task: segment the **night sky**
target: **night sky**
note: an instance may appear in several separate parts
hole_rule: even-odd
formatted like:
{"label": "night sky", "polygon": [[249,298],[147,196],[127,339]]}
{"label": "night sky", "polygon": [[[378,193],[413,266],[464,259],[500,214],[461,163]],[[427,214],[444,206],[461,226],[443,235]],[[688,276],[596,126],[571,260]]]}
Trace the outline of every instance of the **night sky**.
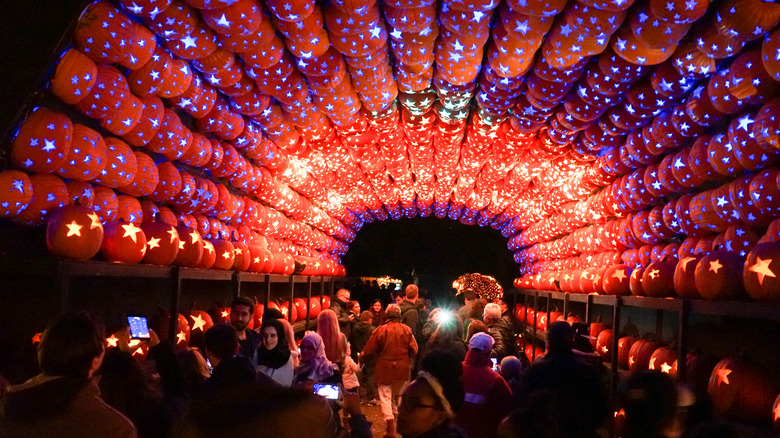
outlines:
{"label": "night sky", "polygon": [[512,280],[519,275],[511,252],[507,249],[506,240],[499,232],[488,227],[468,226],[452,220],[430,217],[368,223],[358,232],[355,241],[350,244],[349,250],[342,260],[349,276],[389,276],[408,281],[413,267],[421,287],[427,287],[434,294],[450,294],[452,281],[464,273],[478,272],[496,277],[505,289],[512,287]]}

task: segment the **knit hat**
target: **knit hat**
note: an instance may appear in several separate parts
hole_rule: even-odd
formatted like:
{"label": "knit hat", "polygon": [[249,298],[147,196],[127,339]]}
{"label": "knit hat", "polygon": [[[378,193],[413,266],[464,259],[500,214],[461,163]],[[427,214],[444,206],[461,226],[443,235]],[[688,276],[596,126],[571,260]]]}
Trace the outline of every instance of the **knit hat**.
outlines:
{"label": "knit hat", "polygon": [[493,338],[489,334],[480,332],[473,335],[469,341],[469,349],[477,349],[483,351],[481,352],[490,353],[495,342]]}

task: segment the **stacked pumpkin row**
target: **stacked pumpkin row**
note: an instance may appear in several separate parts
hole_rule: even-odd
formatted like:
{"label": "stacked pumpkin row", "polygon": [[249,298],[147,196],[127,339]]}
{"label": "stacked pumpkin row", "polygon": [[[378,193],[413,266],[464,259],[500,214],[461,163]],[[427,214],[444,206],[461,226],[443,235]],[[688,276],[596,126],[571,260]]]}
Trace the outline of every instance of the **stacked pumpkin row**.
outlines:
{"label": "stacked pumpkin row", "polygon": [[[686,355],[686,376],[685,383],[698,393],[708,392],[712,398],[715,413],[731,420],[765,423],[772,419],[777,426],[780,422],[780,387],[775,377],[766,368],[744,356],[728,357],[721,360],[696,348]],[[679,360],[674,343],[670,345],[647,338],[639,338],[634,334],[621,336],[618,340],[617,369],[635,372],[655,370],[671,375],[676,380]],[[604,363],[612,363],[615,332],[605,323],[594,322],[589,325],[592,347]],[[533,308],[518,304],[515,308],[515,316],[523,324],[536,324],[537,330],[546,331],[548,312],[538,312]],[[524,351],[530,362],[544,355],[544,350],[527,343]],[[567,316],[552,310],[549,314],[550,321],[564,321],[572,324],[581,320],[575,316]]]}

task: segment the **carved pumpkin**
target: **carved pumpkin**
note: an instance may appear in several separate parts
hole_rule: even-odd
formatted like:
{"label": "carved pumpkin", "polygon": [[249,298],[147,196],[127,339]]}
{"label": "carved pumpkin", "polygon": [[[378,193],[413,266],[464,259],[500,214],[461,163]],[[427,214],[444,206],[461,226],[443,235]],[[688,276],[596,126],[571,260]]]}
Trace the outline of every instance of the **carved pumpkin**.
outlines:
{"label": "carved pumpkin", "polygon": [[312,296],[309,304],[310,314],[310,318],[317,318],[317,317],[321,311],[321,297],[319,296]]}
{"label": "carved pumpkin", "polygon": [[204,269],[208,269],[212,268],[216,260],[217,255],[213,244],[208,240],[202,239],[203,243],[203,248],[202,255],[196,267]]}
{"label": "carved pumpkin", "polygon": [[33,186],[28,176],[23,172],[15,170],[8,170],[0,173],[0,217],[13,217],[17,215],[29,205],[33,196]]}
{"label": "carved pumpkin", "polygon": [[72,139],[73,129],[71,121],[66,115],[42,107],[35,110],[23,123],[12,143],[10,154],[11,161],[16,167],[33,172],[48,173],[54,172],[60,169],[64,163],[70,150]]}
{"label": "carved pumpkin", "polygon": [[252,262],[252,256],[248,247],[245,243],[235,239],[235,233],[233,233],[234,238],[231,243],[233,244],[234,248],[234,253],[235,255],[232,270],[237,271],[247,271],[249,267]]}
{"label": "carved pumpkin", "polygon": [[775,377],[764,368],[744,357],[730,357],[722,360],[715,366],[710,377],[708,391],[712,399],[714,411],[718,414],[730,419],[740,421],[765,421],[770,419],[773,402],[778,391]]}
{"label": "carved pumpkin", "polygon": [[235,246],[230,242],[223,239],[214,239],[212,242],[215,253],[215,260],[213,264],[213,269],[229,270],[233,267],[235,259]]}
{"label": "carved pumpkin", "polygon": [[627,265],[623,264],[619,264],[608,267],[604,272],[602,282],[604,292],[609,295],[623,296],[631,293],[629,286],[629,281],[632,271],[632,269]]}
{"label": "carved pumpkin", "polygon": [[179,237],[179,250],[173,264],[178,266],[191,267],[197,267],[204,252],[204,242],[199,233],[195,230],[188,227],[183,223],[175,228]]}
{"label": "carved pumpkin", "polygon": [[21,223],[26,225],[35,226],[43,224],[47,216],[55,209],[69,204],[69,195],[66,185],[60,177],[50,174],[34,174],[29,178],[33,188],[33,195],[27,207],[17,215],[16,220]]}
{"label": "carved pumpkin", "polygon": [[679,297],[689,299],[701,299],[701,295],[696,287],[695,278],[696,267],[698,263],[704,256],[704,254],[696,254],[694,255],[687,255],[681,258],[675,267],[674,278],[674,287],[675,291]]}
{"label": "carved pumpkin", "polygon": [[655,350],[652,355],[648,364],[648,370],[657,370],[670,375],[670,377],[675,378],[677,374],[678,358],[676,351],[672,348],[667,346],[663,346]]}
{"label": "carved pumpkin", "polygon": [[197,331],[204,333],[210,328],[214,325],[213,321],[211,317],[207,312],[200,310],[191,310],[188,320],[191,328],[190,330],[191,334]]}
{"label": "carved pumpkin", "polygon": [[772,416],[774,428],[776,432],[780,432],[780,396],[780,395],[776,398],[772,407]]}
{"label": "carved pumpkin", "polygon": [[659,298],[675,296],[674,283],[674,274],[676,263],[672,258],[667,260],[650,263],[643,273],[642,280],[642,287],[646,296]]}
{"label": "carved pumpkin", "polygon": [[745,296],[744,286],[742,281],[743,259],[737,254],[721,250],[717,250],[703,257],[697,265],[695,273],[695,283],[698,290],[704,299],[711,300],[739,300]]}
{"label": "carved pumpkin", "polygon": [[279,309],[285,319],[288,319],[290,323],[295,323],[298,319],[298,315],[296,307],[294,306],[290,309],[290,301],[284,301],[279,305]]}
{"label": "carved pumpkin", "polygon": [[597,340],[600,333],[604,330],[608,329],[610,327],[601,321],[600,315],[595,322],[590,322],[589,333],[591,337],[590,342],[594,349],[596,348],[597,344]]}
{"label": "carved pumpkin", "polygon": [[144,263],[162,265],[166,266],[174,262],[178,254],[180,239],[179,235],[175,227],[163,222],[153,221],[155,222],[145,222],[141,226],[147,239],[147,251],[143,261]]}
{"label": "carved pumpkin", "polygon": [[636,340],[636,338],[631,336],[625,336],[620,338],[618,342],[618,364],[619,368],[625,370],[629,369],[629,357],[631,348]]}
{"label": "carved pumpkin", "polygon": [[745,288],[750,297],[757,301],[770,302],[776,302],[780,301],[780,279],[776,276],[780,271],[780,244],[775,242],[768,242],[758,244],[750,251],[745,262],[743,270],[743,279]]}
{"label": "carved pumpkin", "polygon": [[653,353],[662,346],[661,344],[653,341],[642,339],[637,339],[630,348],[628,359],[628,369],[632,372],[647,370]]}
{"label": "carved pumpkin", "polygon": [[632,271],[629,281],[629,287],[632,295],[637,296],[644,296],[645,294],[642,283],[642,279],[645,271],[645,267],[638,267]]}
{"label": "carved pumpkin", "polygon": [[110,222],[105,225],[104,230],[104,238],[100,249],[103,256],[107,261],[134,264],[138,263],[145,257],[147,246],[147,240],[143,230],[131,222],[125,222],[120,220],[119,222]]}
{"label": "carved pumpkin", "polygon": [[[531,362],[542,357],[545,353],[544,349],[540,347],[534,348],[533,344],[528,343],[524,348],[524,352],[528,360]],[[534,356],[535,353],[535,358]]]}
{"label": "carved pumpkin", "polygon": [[326,296],[323,296],[322,305],[322,309],[320,310],[325,310],[330,308],[331,298],[329,295],[324,295]]}
{"label": "carved pumpkin", "polygon": [[58,97],[64,102],[70,105],[76,104],[89,93],[97,78],[97,67],[93,61],[75,48],[70,48],[59,59],[54,75],[50,83],[51,92]]}
{"label": "carved pumpkin", "polygon": [[103,226],[98,215],[94,211],[79,205],[68,205],[54,211],[50,216],[47,223],[46,237],[47,247],[52,254],[78,260],[87,260],[95,256],[101,248],[104,234]]}
{"label": "carved pumpkin", "polygon": [[305,299],[301,298],[296,298],[292,301],[297,312],[297,316],[300,321],[306,318],[308,307]]}
{"label": "carved pumpkin", "polygon": [[612,347],[614,339],[614,335],[612,329],[605,329],[600,332],[597,338],[595,351],[600,355],[605,362],[611,362],[612,358]]}

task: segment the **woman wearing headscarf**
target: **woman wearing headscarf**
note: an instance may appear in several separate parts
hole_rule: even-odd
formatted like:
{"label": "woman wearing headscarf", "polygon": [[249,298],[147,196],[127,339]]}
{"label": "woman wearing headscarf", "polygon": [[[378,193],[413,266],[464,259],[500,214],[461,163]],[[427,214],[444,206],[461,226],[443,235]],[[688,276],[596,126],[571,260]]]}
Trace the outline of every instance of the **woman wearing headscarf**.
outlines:
{"label": "woman wearing headscarf", "polygon": [[291,354],[284,325],[278,319],[268,319],[263,322],[261,329],[261,344],[258,350],[258,371],[266,375],[279,384],[286,387],[291,387],[294,375],[293,357]]}
{"label": "woman wearing headscarf", "polygon": [[328,360],[326,356],[323,341],[319,334],[315,332],[309,332],[303,338],[300,345],[301,354],[300,361],[300,365],[296,368],[293,383],[296,384],[307,382],[341,384],[341,374],[338,369],[337,365]]}

